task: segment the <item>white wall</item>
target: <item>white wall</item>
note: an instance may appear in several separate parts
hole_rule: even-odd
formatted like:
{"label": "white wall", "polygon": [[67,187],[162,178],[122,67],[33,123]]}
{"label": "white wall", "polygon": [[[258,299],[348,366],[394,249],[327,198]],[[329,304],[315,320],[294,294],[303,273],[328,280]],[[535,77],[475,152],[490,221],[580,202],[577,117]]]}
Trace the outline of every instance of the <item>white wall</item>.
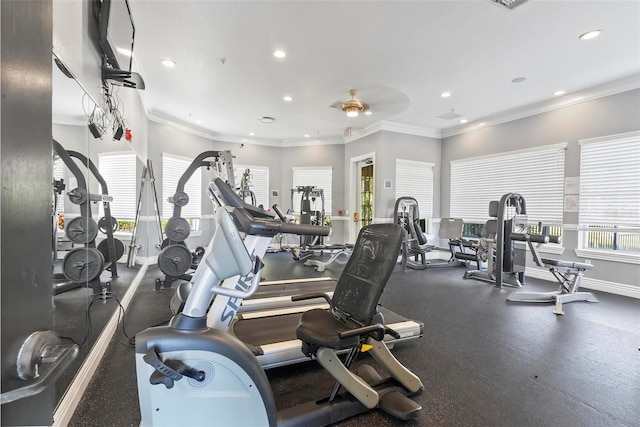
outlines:
{"label": "white wall", "polygon": [[[441,181],[441,216],[448,216],[450,201],[450,162],[454,160],[560,143],[564,142],[568,144],[565,161],[565,176],[572,177],[579,176],[579,164],[580,156],[578,140],[640,130],[640,89],[636,89],[501,124],[446,138],[442,140]],[[589,277],[604,281],[639,286],[640,265],[591,259],[594,269],[588,273]],[[551,256],[576,261],[584,261],[576,256],[575,250],[578,246],[578,231],[564,228],[563,237],[564,254]],[[564,224],[578,225],[578,213],[565,213],[563,219]],[[528,212],[529,219],[535,221],[536,212]]]}

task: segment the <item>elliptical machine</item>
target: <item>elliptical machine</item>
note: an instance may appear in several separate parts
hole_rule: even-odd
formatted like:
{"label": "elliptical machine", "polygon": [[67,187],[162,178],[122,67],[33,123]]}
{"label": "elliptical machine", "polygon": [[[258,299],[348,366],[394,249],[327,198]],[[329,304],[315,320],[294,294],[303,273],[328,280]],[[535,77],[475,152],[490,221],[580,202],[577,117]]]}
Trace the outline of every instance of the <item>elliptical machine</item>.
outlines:
{"label": "elliptical machine", "polygon": [[[183,312],[173,318],[169,326],[149,328],[136,336],[136,366],[142,425],[267,425],[296,426],[329,425],[377,407],[403,420],[416,417],[421,407],[407,397],[424,389],[420,379],[397,361],[381,341],[384,335],[395,333],[384,326],[384,319],[376,310],[378,300],[393,269],[403,236],[402,228],[392,224],[372,224],[361,230],[352,255],[336,287],[330,310],[310,310],[303,315],[296,332],[306,354],[314,358],[337,379],[337,383],[329,398],[298,405],[278,412],[266,375],[254,355],[236,338],[224,332],[206,327],[206,312],[213,295],[243,298],[251,296],[257,289],[263,264],[260,259],[249,254],[233,221],[243,221],[242,215],[236,216],[234,208],[219,208],[216,213],[216,231],[192,280],[193,288],[186,302]],[[347,368],[365,348],[393,376],[384,380],[370,367],[363,364],[355,375]],[[236,275],[246,276],[249,287],[230,289],[218,285],[225,279]],[[349,348],[349,353],[344,365],[334,352]],[[286,233],[288,224],[282,223],[282,231]],[[341,385],[348,391],[338,395]],[[363,298],[353,299],[354,293]]]}

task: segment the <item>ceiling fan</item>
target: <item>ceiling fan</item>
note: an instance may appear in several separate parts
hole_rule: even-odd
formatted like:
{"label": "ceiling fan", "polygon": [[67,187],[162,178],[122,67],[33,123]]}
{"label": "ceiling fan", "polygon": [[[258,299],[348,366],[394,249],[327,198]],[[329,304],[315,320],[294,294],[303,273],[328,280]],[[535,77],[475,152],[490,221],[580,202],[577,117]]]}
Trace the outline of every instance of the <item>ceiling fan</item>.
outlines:
{"label": "ceiling fan", "polygon": [[350,89],[349,92],[351,99],[345,102],[339,101],[329,106],[333,108],[338,108],[345,112],[348,117],[357,117],[361,113],[368,111],[369,105],[360,101],[355,98],[357,91],[354,89]]}

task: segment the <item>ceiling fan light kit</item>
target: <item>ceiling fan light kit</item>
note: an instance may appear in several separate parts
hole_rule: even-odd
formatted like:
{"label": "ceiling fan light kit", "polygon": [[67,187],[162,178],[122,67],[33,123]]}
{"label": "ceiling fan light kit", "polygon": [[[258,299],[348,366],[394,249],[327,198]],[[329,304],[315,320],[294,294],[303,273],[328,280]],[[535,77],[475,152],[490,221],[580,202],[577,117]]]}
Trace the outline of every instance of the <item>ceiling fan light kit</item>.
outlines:
{"label": "ceiling fan light kit", "polygon": [[363,103],[355,98],[357,92],[355,89],[351,89],[349,92],[351,99],[345,103],[341,104],[341,108],[343,112],[345,112],[348,117],[357,117],[361,113],[367,111],[369,107],[367,104]]}

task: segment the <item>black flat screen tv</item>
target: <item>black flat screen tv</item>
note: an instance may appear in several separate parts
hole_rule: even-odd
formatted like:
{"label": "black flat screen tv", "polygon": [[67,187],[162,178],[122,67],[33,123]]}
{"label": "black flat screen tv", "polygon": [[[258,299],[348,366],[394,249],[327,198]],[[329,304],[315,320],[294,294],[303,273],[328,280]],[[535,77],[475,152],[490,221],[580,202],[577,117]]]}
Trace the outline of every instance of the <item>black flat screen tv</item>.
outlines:
{"label": "black flat screen tv", "polygon": [[99,24],[99,43],[103,53],[106,62],[113,68],[127,72],[131,72],[132,64],[132,58],[134,50],[135,28],[131,14],[128,0],[96,0],[94,13],[96,14]]}

